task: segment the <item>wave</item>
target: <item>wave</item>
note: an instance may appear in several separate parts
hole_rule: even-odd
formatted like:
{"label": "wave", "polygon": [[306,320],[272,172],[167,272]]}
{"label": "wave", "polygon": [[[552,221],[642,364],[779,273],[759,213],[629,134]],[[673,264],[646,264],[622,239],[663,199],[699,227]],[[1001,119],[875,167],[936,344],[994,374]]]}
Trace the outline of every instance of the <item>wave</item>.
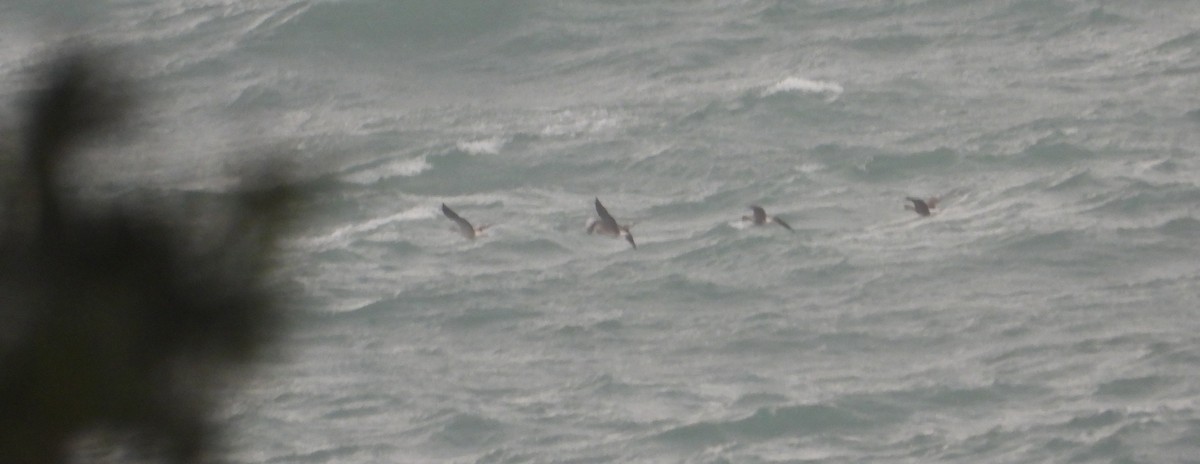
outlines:
{"label": "wave", "polygon": [[512,308],[489,307],[468,309],[459,314],[446,319],[443,324],[444,328],[450,330],[476,329],[494,324],[501,325],[506,325],[526,319],[537,318],[543,315],[541,311]]}
{"label": "wave", "polygon": [[[1133,462],[1143,457],[1143,449],[1156,449],[1157,461],[1166,462],[1187,462],[1195,459],[1196,443],[1198,428],[1195,424],[1182,423],[1178,420],[1163,420],[1146,413],[1135,412],[1126,414],[1121,413],[1109,414],[1101,413],[1101,420],[1115,422],[1106,426],[1089,428],[1089,435],[1068,435],[1075,439],[1068,442],[1071,446],[1065,446],[1063,462]],[[1191,415],[1193,411],[1180,411],[1177,415]]]}
{"label": "wave", "polygon": [[1089,234],[1084,231],[1074,230],[1058,230],[1046,232],[1027,232],[1007,238],[997,245],[1000,257],[1010,254],[1044,257],[1073,253],[1069,250],[1077,249],[1081,243],[1086,242],[1089,238]]}
{"label": "wave", "polygon": [[[431,147],[415,147],[411,150],[374,155],[374,159],[336,168],[338,172],[333,175],[335,179],[352,185],[380,188],[403,184],[412,186],[445,184],[452,180],[456,171],[491,172],[491,176],[477,176],[473,174],[458,174],[473,178],[499,178],[498,169],[504,167],[504,173],[515,173],[520,166],[509,167],[505,160],[478,160],[479,155],[498,155],[514,138],[506,136],[462,139],[450,144],[441,143]],[[347,146],[338,150],[368,152],[375,148],[376,141],[365,147]]]}
{"label": "wave", "polygon": [[1020,155],[1022,158],[1040,163],[1063,164],[1088,160],[1096,156],[1095,152],[1079,145],[1057,140],[1056,137],[1042,139],[1024,149]]}
{"label": "wave", "polygon": [[638,387],[617,378],[610,374],[598,374],[590,377],[569,386],[568,389],[574,392],[580,392],[588,394],[596,394],[617,397],[626,397],[637,393]]}
{"label": "wave", "polygon": [[538,257],[569,255],[572,250],[563,244],[553,240],[545,238],[529,238],[512,241],[507,241],[496,244],[498,251],[513,253],[513,257],[519,257],[522,259],[530,259]]}
{"label": "wave", "polygon": [[475,155],[494,155],[499,154],[501,149],[509,142],[509,139],[504,137],[492,137],[488,138],[471,140],[461,140],[456,143],[456,148],[465,153]]}
{"label": "wave", "polygon": [[1111,396],[1123,398],[1143,398],[1159,392],[1176,383],[1178,379],[1155,375],[1116,379],[1098,385],[1095,394],[1099,396]]}
{"label": "wave", "polygon": [[382,54],[395,56],[415,49],[438,50],[461,45],[475,39],[497,33],[518,24],[523,16],[520,2],[499,3],[482,0],[446,0],[435,2],[427,2],[416,0],[361,0],[357,1],[331,1],[317,2],[285,21],[273,21],[277,25],[268,39],[271,44],[285,53],[333,53],[362,56]]}
{"label": "wave", "polygon": [[1056,179],[1051,180],[1047,186],[1045,187],[1047,191],[1060,192],[1085,191],[1090,191],[1105,188],[1109,185],[1087,169],[1069,172]]}
{"label": "wave", "polygon": [[264,462],[273,463],[317,463],[340,462],[347,460],[354,461],[366,454],[369,454],[367,450],[358,446],[350,445],[348,446],[335,446],[302,453],[293,454],[271,458]]}
{"label": "wave", "polygon": [[906,34],[868,37],[850,40],[847,44],[850,48],[861,52],[890,55],[906,53],[913,53],[933,43],[932,39],[918,35]]}
{"label": "wave", "polygon": [[788,402],[787,396],[781,394],[771,393],[748,393],[740,396],[733,404],[736,407],[756,406],[760,408],[768,407]]}
{"label": "wave", "polygon": [[674,427],[655,435],[654,440],[686,446],[712,446],[734,441],[742,442],[766,440],[783,437],[791,437],[857,430],[881,425],[876,414],[847,407],[813,404],[806,405],[760,408],[750,416],[741,419],[709,421]]}
{"label": "wave", "polygon": [[433,167],[424,155],[416,158],[386,161],[374,166],[363,168],[351,173],[341,175],[340,178],[351,183],[363,185],[375,184],[381,181],[401,177],[412,177],[428,171]]}
{"label": "wave", "polygon": [[879,154],[871,155],[864,161],[852,167],[851,173],[861,178],[869,180],[882,180],[911,179],[914,175],[932,172],[942,172],[953,170],[962,155],[950,148],[942,148],[934,150],[913,153],[891,154]]}
{"label": "wave", "polygon": [[1156,228],[1160,233],[1171,236],[1190,239],[1200,236],[1200,220],[1190,217],[1182,217],[1168,220],[1167,222],[1163,223]]}
{"label": "wave", "polygon": [[1130,185],[1121,191],[1105,196],[1099,204],[1089,208],[1086,212],[1111,216],[1132,216],[1155,215],[1159,214],[1166,209],[1177,207],[1187,208],[1200,202],[1200,189],[1190,185],[1182,186],[1174,186],[1154,187],[1147,185]]}
{"label": "wave", "polygon": [[510,429],[509,425],[501,421],[482,415],[470,413],[456,413],[441,421],[441,423],[430,437],[430,441],[450,446],[456,449],[478,449],[494,445],[502,440],[506,435],[506,431]]}
{"label": "wave", "polygon": [[829,81],[812,80],[800,77],[790,76],[766,88],[761,92],[760,96],[767,97],[781,93],[794,93],[823,95],[829,101],[836,100],[844,91],[843,86],[835,82]]}
{"label": "wave", "polygon": [[343,246],[353,240],[357,240],[363,234],[397,222],[430,219],[441,215],[440,209],[434,206],[423,206],[412,208],[383,217],[372,218],[361,222],[341,226],[322,234],[305,238],[295,239],[291,242],[299,248],[311,251],[325,250],[329,248]]}

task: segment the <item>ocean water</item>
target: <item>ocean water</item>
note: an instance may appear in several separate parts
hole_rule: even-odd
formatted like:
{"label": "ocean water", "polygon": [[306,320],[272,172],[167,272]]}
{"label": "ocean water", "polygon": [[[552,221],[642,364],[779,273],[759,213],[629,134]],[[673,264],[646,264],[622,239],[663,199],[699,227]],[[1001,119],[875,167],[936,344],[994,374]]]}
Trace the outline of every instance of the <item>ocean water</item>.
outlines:
{"label": "ocean water", "polygon": [[[1043,463],[1200,463],[1200,59],[1200,2],[1177,0],[774,0],[713,1],[263,0],[9,1],[0,6],[0,90],[6,123],[46,52],[66,37],[84,37],[115,53],[125,74],[148,93],[136,118],[143,131],[110,151],[101,147],[75,182],[105,196],[146,189],[168,196],[220,195],[261,159],[281,156],[312,195],[300,212],[307,219],[286,238],[277,285],[291,303],[291,328],[246,384],[226,391],[218,420],[227,426],[218,462],[236,463]],[[584,233],[595,197],[632,230],[638,244]],[[476,224],[493,224],[481,239],[466,241],[439,212],[443,202]],[[740,220],[755,203],[796,228],[748,226]],[[924,219],[904,209],[906,196],[943,198],[934,215]]]}

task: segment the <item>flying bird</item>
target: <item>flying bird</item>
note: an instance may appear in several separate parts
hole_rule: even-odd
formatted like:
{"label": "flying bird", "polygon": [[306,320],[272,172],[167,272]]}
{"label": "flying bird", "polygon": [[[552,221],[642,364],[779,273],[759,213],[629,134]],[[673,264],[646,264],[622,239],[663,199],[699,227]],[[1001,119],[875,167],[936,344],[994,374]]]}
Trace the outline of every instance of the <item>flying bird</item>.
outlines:
{"label": "flying bird", "polygon": [[469,239],[474,239],[482,235],[485,229],[491,226],[489,225],[482,225],[478,227],[474,227],[471,223],[461,217],[447,206],[443,202],[442,207],[442,211],[445,216],[455,222],[460,234]]}
{"label": "flying bird", "polygon": [[912,202],[912,205],[905,205],[906,210],[912,210],[921,216],[931,216],[931,209],[936,209],[939,199],[936,197],[931,197],[928,199],[924,200],[914,197],[905,197],[908,201]]}
{"label": "flying bird", "polygon": [[765,225],[771,223],[777,224],[790,231],[795,231],[784,221],[776,217],[767,215],[763,207],[756,205],[752,205],[749,207],[753,212],[753,216],[742,216],[743,221],[749,221],[756,225]]}
{"label": "flying bird", "polygon": [[595,200],[595,208],[599,217],[598,219],[593,219],[588,223],[587,230],[588,234],[597,233],[614,237],[624,237],[631,245],[635,250],[637,247],[635,241],[629,230],[631,226],[625,226],[619,225],[616,221],[601,203],[597,197]]}

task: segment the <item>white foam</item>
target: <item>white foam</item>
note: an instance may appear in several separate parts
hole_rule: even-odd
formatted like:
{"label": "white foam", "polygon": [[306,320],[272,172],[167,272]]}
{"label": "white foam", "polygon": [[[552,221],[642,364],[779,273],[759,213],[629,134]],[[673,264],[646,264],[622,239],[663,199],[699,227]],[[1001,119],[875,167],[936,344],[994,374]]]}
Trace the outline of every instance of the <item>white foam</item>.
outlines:
{"label": "white foam", "polygon": [[818,163],[813,163],[803,163],[797,166],[796,169],[803,173],[808,174],[814,173],[825,169],[825,165]]}
{"label": "white foam", "polygon": [[393,161],[380,166],[349,174],[343,176],[342,179],[346,181],[362,185],[372,184],[381,180],[397,177],[411,177],[426,171],[432,167],[425,158],[426,157],[422,156],[417,158]]}
{"label": "white foam", "polygon": [[580,111],[564,110],[551,115],[550,119],[541,129],[540,134],[544,136],[576,136],[600,132],[618,127],[620,118],[611,114],[606,110]]}
{"label": "white foam", "polygon": [[413,208],[383,217],[375,218],[361,222],[339,227],[330,232],[323,235],[296,240],[296,244],[305,249],[326,249],[343,244],[354,237],[377,229],[381,227],[395,222],[427,219],[435,217],[441,213],[437,208],[424,206]]}
{"label": "white foam", "polygon": [[789,92],[819,94],[825,94],[827,99],[834,100],[844,92],[844,88],[839,84],[835,82],[814,80],[798,77],[790,76],[765,89],[762,94],[763,97],[770,96],[778,93]]}
{"label": "white foam", "polygon": [[456,145],[460,151],[473,155],[493,155],[498,154],[503,147],[508,143],[508,139],[503,137],[494,137],[490,138],[470,141],[458,141]]}

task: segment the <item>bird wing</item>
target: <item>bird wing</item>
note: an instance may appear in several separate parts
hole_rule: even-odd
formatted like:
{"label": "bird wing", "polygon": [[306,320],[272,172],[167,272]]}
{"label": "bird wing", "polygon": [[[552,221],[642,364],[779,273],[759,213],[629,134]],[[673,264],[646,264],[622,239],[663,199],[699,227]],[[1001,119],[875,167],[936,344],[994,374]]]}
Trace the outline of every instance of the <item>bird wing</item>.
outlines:
{"label": "bird wing", "polygon": [[461,219],[453,210],[443,203],[441,206],[442,211],[445,216],[451,219],[456,221]]}
{"label": "bird wing", "polygon": [[930,213],[928,204],[923,200],[919,198],[911,197],[906,197],[907,200],[912,202],[915,211],[919,214],[923,216],[928,216]]}
{"label": "bird wing", "polygon": [[463,235],[469,238],[473,238],[475,234],[475,229],[468,221],[462,218],[452,210],[444,204],[442,204],[442,211],[445,216],[455,222]]}
{"label": "bird wing", "polygon": [[777,217],[773,217],[772,216],[771,221],[781,226],[790,231],[794,231],[791,226],[781,219]]}
{"label": "bird wing", "polygon": [[632,235],[627,228],[624,229],[625,234],[624,234],[626,239],[631,245],[634,249],[638,248],[637,247],[637,246]]}
{"label": "bird wing", "polygon": [[753,222],[756,224],[762,224],[766,222],[766,214],[764,208],[756,205],[750,207],[753,212]]}
{"label": "bird wing", "polygon": [[613,231],[619,231],[620,229],[616,221],[596,197],[595,202],[595,207],[600,219],[601,227]]}

